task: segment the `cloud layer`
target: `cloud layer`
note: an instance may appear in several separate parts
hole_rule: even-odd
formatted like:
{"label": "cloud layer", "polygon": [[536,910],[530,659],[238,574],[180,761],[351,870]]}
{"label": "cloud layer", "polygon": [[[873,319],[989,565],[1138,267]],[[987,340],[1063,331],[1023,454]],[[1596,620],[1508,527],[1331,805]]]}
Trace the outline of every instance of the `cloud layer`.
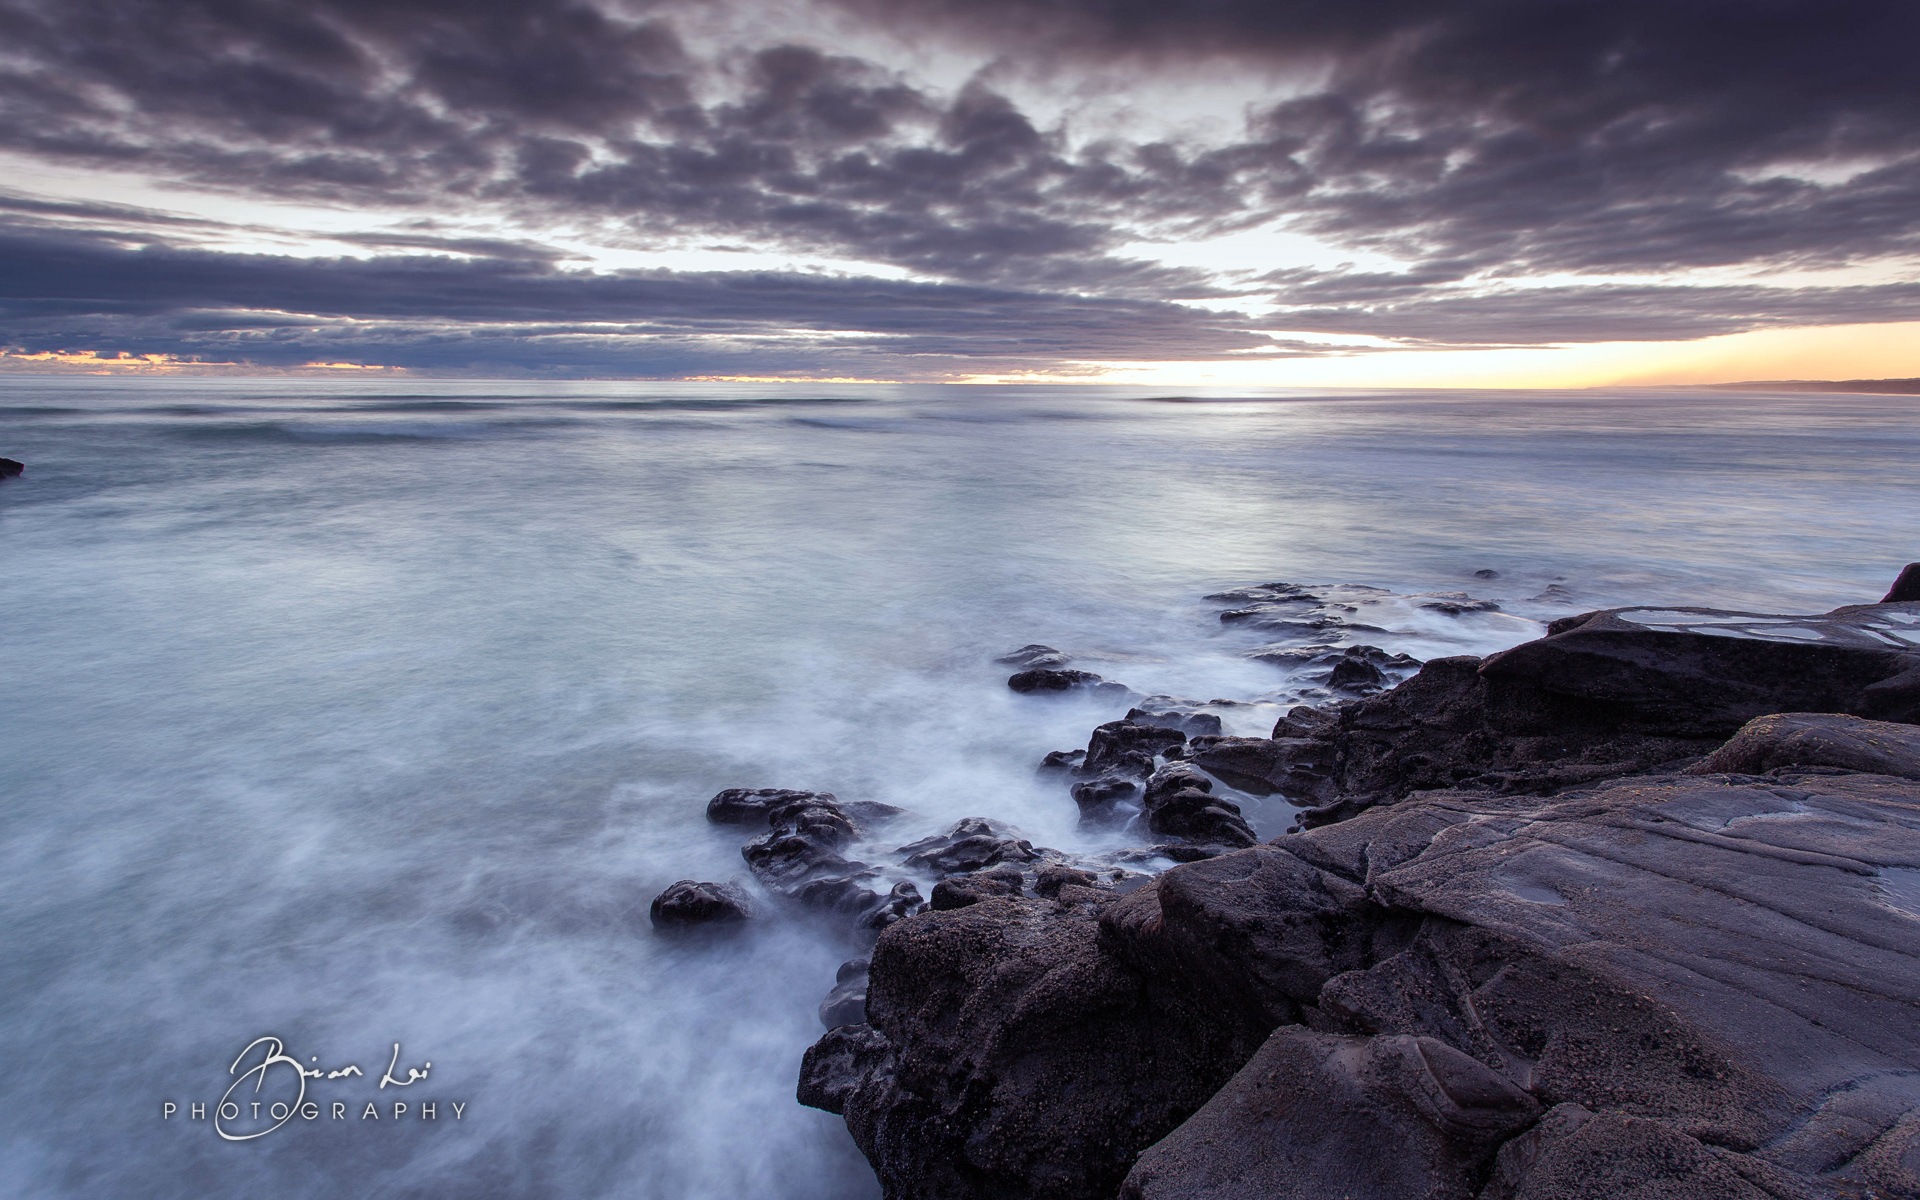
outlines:
{"label": "cloud layer", "polygon": [[[0,195],[0,345],[24,352],[100,348],[279,364],[344,358],[446,370],[619,374],[808,373],[916,376],[1327,352],[1322,334],[1430,346],[1685,338],[1759,328],[1913,318],[1920,244],[1920,8],[1897,0],[1472,0],[1454,3],[1213,0],[1175,6],[1136,0],[832,0],[705,5],[517,0],[0,0],[0,154],[46,168],[50,184]],[[1277,227],[1316,248],[1309,263],[1241,259],[1195,267],[1151,249]],[[138,181],[143,203],[117,201],[74,180]],[[312,230],[272,213],[327,213],[330,228]],[[1163,95],[1199,96],[1173,117],[1151,111]],[[621,267],[672,250],[680,269]],[[763,266],[720,271],[732,250]]]}

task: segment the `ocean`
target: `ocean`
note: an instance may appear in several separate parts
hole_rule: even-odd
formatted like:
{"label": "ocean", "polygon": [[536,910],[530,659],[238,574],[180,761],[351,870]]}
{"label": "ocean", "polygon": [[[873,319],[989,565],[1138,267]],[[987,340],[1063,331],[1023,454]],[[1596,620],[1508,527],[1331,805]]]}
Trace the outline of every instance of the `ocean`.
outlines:
{"label": "ocean", "polygon": [[[26,462],[26,476],[0,485],[0,1064],[0,1193],[16,1197],[352,1196],[852,1200],[878,1190],[837,1119],[793,1102],[800,1053],[822,1030],[814,1010],[855,945],[841,928],[771,906],[743,936],[716,941],[656,938],[646,904],[673,880],[746,878],[740,831],[707,824],[704,802],[723,787],[804,787],[908,809],[886,838],[902,843],[971,815],[1008,821],[1034,842],[1086,854],[1130,843],[1123,833],[1078,828],[1076,805],[1034,765],[1126,707],[1094,698],[1015,696],[994,657],[1038,641],[1142,692],[1233,701],[1228,732],[1261,733],[1312,681],[1250,656],[1262,635],[1221,621],[1217,591],[1266,581],[1372,586],[1373,644],[1419,656],[1490,652],[1531,637],[1553,616],[1631,602],[1807,612],[1876,599],[1920,546],[1920,398],[1689,391],[1184,394],[1138,388],[0,377],[0,454]],[[222,1139],[213,1120],[245,1047],[266,1035],[312,1069],[313,1111],[250,1141]],[[1284,831],[1292,810],[1275,797],[1246,803],[1263,837]],[[1454,592],[1500,606],[1453,616],[1424,604]]]}

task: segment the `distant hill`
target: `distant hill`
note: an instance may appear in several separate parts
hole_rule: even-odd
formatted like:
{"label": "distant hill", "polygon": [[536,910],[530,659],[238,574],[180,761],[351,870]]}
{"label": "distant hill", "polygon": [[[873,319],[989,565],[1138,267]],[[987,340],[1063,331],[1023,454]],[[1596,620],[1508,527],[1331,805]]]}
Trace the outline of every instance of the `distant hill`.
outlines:
{"label": "distant hill", "polygon": [[1781,380],[1749,381],[1708,385],[1703,385],[1714,389],[1731,390],[1781,390],[1802,391],[1903,394],[1920,394],[1920,378],[1899,379],[1865,379],[1834,381],[1826,380]]}

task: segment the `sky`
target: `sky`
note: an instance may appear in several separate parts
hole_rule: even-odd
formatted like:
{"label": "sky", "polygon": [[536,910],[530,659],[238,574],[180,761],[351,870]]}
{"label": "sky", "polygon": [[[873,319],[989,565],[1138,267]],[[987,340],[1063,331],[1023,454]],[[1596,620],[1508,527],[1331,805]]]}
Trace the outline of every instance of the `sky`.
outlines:
{"label": "sky", "polygon": [[418,0],[0,0],[0,371],[376,372],[518,377],[1124,382],[1172,386],[1557,386],[1920,375],[1920,4],[1904,0]]}

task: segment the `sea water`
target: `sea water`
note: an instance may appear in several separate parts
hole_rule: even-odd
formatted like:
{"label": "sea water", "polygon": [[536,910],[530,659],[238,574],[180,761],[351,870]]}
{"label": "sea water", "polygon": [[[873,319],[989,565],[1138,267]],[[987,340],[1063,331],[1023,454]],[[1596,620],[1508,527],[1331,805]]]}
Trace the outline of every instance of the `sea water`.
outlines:
{"label": "sea water", "polygon": [[[0,1191],[9,1196],[855,1198],[878,1191],[838,1120],[793,1102],[798,1063],[837,963],[861,949],[840,929],[770,905],[741,937],[662,940],[648,928],[647,901],[672,880],[745,878],[740,830],[708,825],[703,803],[725,786],[808,787],[910,810],[886,835],[900,843],[976,814],[1012,823],[1034,842],[1084,854],[1127,839],[1078,827],[1075,804],[1033,766],[1120,712],[1109,701],[1013,695],[994,656],[1040,641],[1143,693],[1255,702],[1228,712],[1230,732],[1259,733],[1303,682],[1248,656],[1260,635],[1222,622],[1208,592],[1272,580],[1387,588],[1391,618],[1366,640],[1420,657],[1499,650],[1556,615],[1631,602],[1806,612],[1875,599],[1920,545],[1920,427],[1914,398],[1701,392],[1184,395],[1092,387],[966,388],[11,377],[0,382],[0,453],[29,465],[0,495]],[[242,1142],[218,1135],[217,1105],[272,1100],[293,1074],[254,1094],[235,1059],[263,1035],[316,1073],[284,1126]],[[1420,597],[1456,591],[1501,609],[1449,618]],[[1285,802],[1247,800],[1263,836],[1287,827]]]}

